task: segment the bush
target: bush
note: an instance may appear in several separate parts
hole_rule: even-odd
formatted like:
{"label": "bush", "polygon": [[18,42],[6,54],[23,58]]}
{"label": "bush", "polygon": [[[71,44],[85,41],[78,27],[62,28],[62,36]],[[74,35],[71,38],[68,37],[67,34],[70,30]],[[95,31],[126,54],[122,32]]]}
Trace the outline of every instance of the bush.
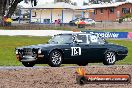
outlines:
{"label": "bush", "polygon": [[127,14],[123,17],[126,18],[132,18],[132,14]]}
{"label": "bush", "polygon": [[124,18],[119,18],[119,23],[122,23]]}

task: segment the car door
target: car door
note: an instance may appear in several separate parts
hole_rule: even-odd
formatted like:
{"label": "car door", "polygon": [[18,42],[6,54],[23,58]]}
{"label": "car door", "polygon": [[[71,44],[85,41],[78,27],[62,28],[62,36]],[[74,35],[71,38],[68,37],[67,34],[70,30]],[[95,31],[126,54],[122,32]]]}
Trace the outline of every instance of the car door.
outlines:
{"label": "car door", "polygon": [[79,43],[78,44],[74,42],[75,38],[75,34],[73,37],[72,35],[72,39],[68,41],[71,43],[65,44],[64,44],[58,47],[62,47],[60,48],[62,49],[64,54],[64,58],[68,60],[69,58],[69,60],[72,59],[72,60],[76,59],[76,60],[81,57],[82,51],[81,47]]}
{"label": "car door", "polygon": [[92,59],[102,59],[104,56],[104,54],[107,48],[107,45],[105,41],[100,37],[96,35],[91,34],[91,35],[88,36],[88,38],[90,42],[87,46],[88,52],[91,53],[90,56],[87,57],[90,57]]}
{"label": "car door", "polygon": [[75,36],[74,35],[72,40],[73,42],[69,44],[63,44],[61,47],[63,51],[64,55],[64,61],[63,59],[64,63],[73,63],[71,64],[76,63],[77,63],[79,58],[81,57],[81,49],[80,45],[75,43],[74,40],[75,40]]}
{"label": "car door", "polygon": [[76,42],[77,41],[74,45],[75,46],[71,47],[72,49],[71,54],[72,58],[76,59],[77,60],[84,60],[89,57],[86,56],[89,56],[90,53],[88,53],[88,49],[87,44],[88,46],[88,40],[87,42],[88,39],[86,34],[80,34],[76,35],[77,40],[76,38]]}

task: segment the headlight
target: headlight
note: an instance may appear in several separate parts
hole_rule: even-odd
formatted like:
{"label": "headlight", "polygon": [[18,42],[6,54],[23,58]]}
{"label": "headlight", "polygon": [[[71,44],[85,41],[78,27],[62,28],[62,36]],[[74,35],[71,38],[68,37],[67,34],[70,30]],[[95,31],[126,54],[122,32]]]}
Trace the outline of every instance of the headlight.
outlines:
{"label": "headlight", "polygon": [[18,50],[16,50],[16,54],[19,54]]}
{"label": "headlight", "polygon": [[40,48],[38,51],[38,54],[41,54],[42,52],[42,50]]}

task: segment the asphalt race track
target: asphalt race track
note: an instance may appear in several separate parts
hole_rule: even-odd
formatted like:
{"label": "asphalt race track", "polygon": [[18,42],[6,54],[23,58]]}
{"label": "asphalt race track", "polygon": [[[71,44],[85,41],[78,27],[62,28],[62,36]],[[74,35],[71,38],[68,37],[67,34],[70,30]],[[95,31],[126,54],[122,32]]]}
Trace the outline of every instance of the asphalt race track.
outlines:
{"label": "asphalt race track", "polygon": [[109,66],[99,65],[94,65],[92,66],[65,66],[57,67],[43,66],[37,66],[31,67],[17,66],[0,66],[0,70],[20,70],[33,69],[42,69],[40,68],[44,69],[57,68],[78,68],[83,67],[81,68],[94,67],[92,68],[99,67],[104,68],[109,67],[107,68],[114,67],[127,67],[132,66],[132,65],[113,65]]}
{"label": "asphalt race track", "polygon": [[[36,66],[32,68],[27,68],[23,66],[1,66],[0,69],[0,88],[36,88],[132,88],[132,82],[128,84],[86,84],[82,86],[78,85],[76,82],[76,69],[80,67],[78,66],[69,66],[57,67],[41,66]],[[123,65],[105,66],[100,66],[97,65],[93,66],[88,66],[82,67],[86,69],[87,74],[130,74],[132,77],[132,65]]]}

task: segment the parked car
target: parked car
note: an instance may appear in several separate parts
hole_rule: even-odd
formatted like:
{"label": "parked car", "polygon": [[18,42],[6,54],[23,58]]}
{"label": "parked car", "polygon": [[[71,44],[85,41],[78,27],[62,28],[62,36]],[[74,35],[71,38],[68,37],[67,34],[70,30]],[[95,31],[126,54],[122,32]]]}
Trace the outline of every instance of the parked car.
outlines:
{"label": "parked car", "polygon": [[127,47],[126,47],[119,45],[108,43],[105,39],[94,34],[86,33],[70,33],[66,34],[60,34],[56,35],[52,38],[51,38],[47,44],[42,44],[27,46],[20,47],[16,48],[16,54],[17,58],[24,66],[28,67],[32,67],[36,64],[42,64],[46,63],[53,67],[58,67],[62,64],[77,64],[83,66],[87,65],[88,63],[99,62],[103,62],[104,65],[114,65],[116,61],[124,59],[127,55],[128,51]]}
{"label": "parked car", "polygon": [[75,19],[70,21],[69,24],[71,26],[75,26],[78,25],[74,22],[76,22],[81,18],[77,18]]}
{"label": "parked car", "polygon": [[12,18],[11,19],[14,21],[18,21],[19,19],[23,19],[23,17],[21,16],[14,15],[10,17]]}
{"label": "parked car", "polygon": [[76,25],[81,23],[82,21],[85,22],[85,25],[89,25],[92,26],[96,24],[96,23],[93,19],[87,18],[77,18],[69,22],[69,25],[73,26],[77,26]]}
{"label": "parked car", "polygon": [[86,25],[92,25],[92,26],[96,24],[96,22],[92,19],[86,18],[82,21],[84,21]]}

